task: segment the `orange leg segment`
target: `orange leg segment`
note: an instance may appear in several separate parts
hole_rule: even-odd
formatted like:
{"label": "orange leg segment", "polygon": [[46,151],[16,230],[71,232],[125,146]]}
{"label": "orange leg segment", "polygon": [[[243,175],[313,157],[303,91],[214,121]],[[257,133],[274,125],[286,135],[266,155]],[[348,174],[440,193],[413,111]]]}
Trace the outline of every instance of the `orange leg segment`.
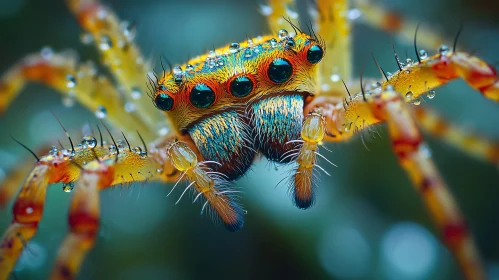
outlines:
{"label": "orange leg segment", "polygon": [[402,97],[394,91],[389,90],[375,96],[371,106],[375,116],[387,123],[394,151],[398,158],[401,165],[406,171],[417,190],[422,196],[444,241],[453,253],[467,279],[484,279],[485,276],[476,246],[456,203],[454,198],[438,172],[435,165],[431,159],[430,153],[423,140],[416,123]]}
{"label": "orange leg segment", "polygon": [[441,234],[443,240],[452,252],[467,279],[484,279],[485,276],[476,246],[453,196],[438,172],[436,167],[431,158],[431,154],[423,140],[417,125],[417,121],[413,116],[403,96],[393,90],[392,86],[380,92],[369,94],[357,94],[343,103],[331,98],[320,97],[306,107],[306,111],[312,111],[320,114],[324,117],[327,131],[326,141],[345,141],[359,131],[367,129],[372,125],[382,122],[387,123],[394,151],[401,165],[406,171],[413,184],[424,200],[437,228]]}
{"label": "orange leg segment", "polygon": [[114,179],[115,171],[113,167],[103,163],[97,162],[93,162],[87,165],[80,178],[77,184],[71,204],[69,216],[69,222],[70,232],[64,240],[55,263],[50,279],[73,279],[77,274],[87,252],[93,247],[98,230],[99,224],[100,209],[99,202],[99,191],[111,185]]}

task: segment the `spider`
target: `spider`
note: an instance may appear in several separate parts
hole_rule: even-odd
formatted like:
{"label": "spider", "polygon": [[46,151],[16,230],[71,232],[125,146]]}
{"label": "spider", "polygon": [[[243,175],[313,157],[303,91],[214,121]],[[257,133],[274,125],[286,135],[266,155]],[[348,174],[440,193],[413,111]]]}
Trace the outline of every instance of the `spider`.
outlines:
{"label": "spider", "polygon": [[[285,3],[271,2],[263,8],[272,30],[279,30],[275,36],[258,37],[211,51],[182,65],[150,77],[152,103],[168,116],[170,130],[150,144],[132,147],[133,140],[152,139],[164,132],[156,127],[162,115],[151,109],[151,101],[143,95],[148,91],[143,81],[150,67],[144,60],[133,42],[134,31],[121,23],[110,10],[93,1],[68,1],[69,6],[85,29],[92,34],[103,58],[133,106],[135,114],[124,114],[120,92],[105,77],[95,75],[92,65],[86,64],[76,67],[70,57],[46,51],[37,56],[31,56],[4,75],[5,106],[19,89],[23,79],[41,81],[61,91],[106,119],[112,125],[124,131],[122,141],[115,141],[110,132],[107,143],[98,137],[85,136],[79,145],[53,149],[39,158],[14,205],[15,220],[3,238],[1,270],[7,276],[27,241],[34,235],[43,207],[45,187],[48,183],[64,182],[70,191],[72,182],[78,178],[69,216],[70,232],[62,246],[52,274],[53,278],[71,278],[75,276],[87,251],[92,247],[98,226],[98,191],[115,184],[154,179],[175,182],[185,179],[189,181],[181,196],[190,189],[195,190],[194,200],[206,199],[202,207],[224,223],[227,229],[235,231],[242,227],[244,210],[239,206],[232,181],[244,175],[259,153],[278,164],[296,162],[295,172],[290,177],[291,196],[299,208],[306,209],[313,205],[317,172],[325,171],[317,163],[323,141],[344,141],[380,122],[387,122],[396,154],[423,196],[430,200],[435,193],[442,199],[429,203],[437,220],[437,226],[443,230],[443,237],[455,254],[466,276],[471,279],[483,277],[473,243],[445,185],[436,171],[416,125],[418,120],[426,128],[443,137],[456,137],[454,128],[440,121],[435,125],[431,121],[438,117],[420,108],[414,118],[407,103],[418,105],[423,94],[431,99],[435,87],[458,77],[463,78],[490,99],[498,100],[496,71],[478,58],[443,46],[434,57],[417,48],[417,62],[396,60],[399,70],[378,83],[354,82],[351,73],[351,61],[345,50],[349,50],[349,24],[346,18],[347,2],[338,1],[339,8],[331,11],[326,1],[317,3],[317,10],[307,34],[281,15],[295,16]],[[496,149],[484,140],[472,138],[482,150],[474,150],[475,155],[493,161],[497,159]],[[420,30],[420,45],[431,45],[425,32]],[[133,139],[131,135],[138,128],[147,128]],[[41,192],[34,197],[29,193],[34,186]],[[442,217],[438,213],[447,207],[452,210]],[[320,33],[326,28],[331,28],[331,33]],[[459,133],[455,139],[462,140],[463,136]],[[284,31],[292,26],[293,32]]]}

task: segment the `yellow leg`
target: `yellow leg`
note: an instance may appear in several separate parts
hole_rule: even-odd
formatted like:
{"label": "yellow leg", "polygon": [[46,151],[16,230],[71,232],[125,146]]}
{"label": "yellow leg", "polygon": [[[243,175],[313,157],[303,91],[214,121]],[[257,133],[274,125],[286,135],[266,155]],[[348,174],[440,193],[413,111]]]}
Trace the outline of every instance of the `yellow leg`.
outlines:
{"label": "yellow leg", "polygon": [[326,47],[326,54],[319,66],[316,83],[318,87],[317,92],[328,95],[339,96],[344,96],[346,95],[342,81],[351,81],[352,77],[351,26],[348,18],[349,0],[318,0],[316,13],[312,14],[314,31],[319,34],[321,39],[324,40]]}
{"label": "yellow leg", "polygon": [[126,101],[132,104],[143,122],[150,128],[155,129],[159,126],[163,125],[166,121],[162,113],[156,110],[151,110],[152,107],[151,100],[148,95],[152,89],[148,89],[146,76],[150,74],[152,70],[152,66],[146,61],[134,42],[135,32],[135,27],[130,23],[125,21],[121,21],[114,12],[107,7],[103,5],[97,0],[66,0],[67,4],[71,11],[77,19],[80,25],[93,39],[94,43],[101,55],[103,63],[109,70],[115,78],[119,85],[123,86]]}
{"label": "yellow leg", "polygon": [[49,50],[44,49],[41,53],[26,56],[22,61],[13,67],[4,74],[0,80],[0,112],[5,111],[12,101],[20,92],[27,82],[40,82],[56,90],[64,96],[73,98],[91,111],[95,112],[99,111],[110,123],[124,131],[133,134],[135,130],[140,129],[146,139],[154,139],[157,135],[153,127],[149,127],[139,118],[134,114],[127,113],[124,107],[125,105],[117,90],[109,80],[102,76],[98,76],[94,67],[91,63],[86,63],[79,65],[75,57],[60,53],[54,53]]}
{"label": "yellow leg", "polygon": [[[452,252],[467,279],[484,279],[485,277],[480,258],[473,239],[467,228],[462,215],[452,195],[438,172],[427,147],[423,140],[416,121],[402,96],[390,87],[383,91],[367,95],[361,93],[355,95],[344,103],[338,102],[332,98],[321,98],[308,106],[305,110],[321,115],[324,119],[325,128],[327,132],[325,139],[331,141],[346,141],[357,132],[377,123],[386,122],[387,124],[394,151],[401,165],[406,171],[413,184],[422,197],[444,241]],[[320,135],[319,125],[314,127],[312,135]]]}
{"label": "yellow leg", "polygon": [[40,158],[23,185],[19,194],[14,203],[13,212],[13,221],[3,236],[0,247],[0,280],[7,279],[25,245],[35,234],[42,216],[45,201],[46,189],[49,184],[60,182],[68,184],[66,191],[72,190],[71,184],[80,176],[80,169],[87,162],[92,162],[96,157],[104,159],[109,156],[113,162],[117,156],[125,162],[120,169],[116,169],[114,184],[154,178],[158,164],[153,160],[137,150],[121,150],[118,155],[115,146],[100,146],[95,139],[86,139],[84,146],[75,147],[74,151],[70,149],[66,150],[52,151]]}
{"label": "yellow leg", "polygon": [[[376,4],[371,0],[355,0],[354,3],[355,8],[359,9],[361,14],[361,18],[364,23],[378,29],[383,30],[396,35],[398,37],[408,42],[413,42],[415,32],[419,22],[403,18],[403,16],[393,11],[388,10]],[[419,48],[430,50],[434,50],[439,48],[439,46],[446,42],[449,43],[442,36],[435,32],[434,28],[421,24],[418,31],[417,44]]]}
{"label": "yellow leg", "polygon": [[392,86],[398,92],[402,93],[406,100],[415,104],[419,104],[421,100],[421,95],[433,95],[433,89],[457,78],[461,78],[473,88],[482,93],[486,98],[499,102],[499,79],[496,69],[479,58],[464,52],[454,52],[448,49],[444,49],[439,53],[428,58],[421,59],[421,62],[417,62],[401,67],[402,70],[396,72],[387,81],[383,82],[382,87]]}
{"label": "yellow leg", "polygon": [[422,129],[427,131],[431,134],[459,149],[478,159],[497,164],[499,164],[499,143],[488,139],[473,132],[462,128],[456,125],[447,123],[442,117],[428,108],[418,106],[414,108],[415,112],[415,117]]}

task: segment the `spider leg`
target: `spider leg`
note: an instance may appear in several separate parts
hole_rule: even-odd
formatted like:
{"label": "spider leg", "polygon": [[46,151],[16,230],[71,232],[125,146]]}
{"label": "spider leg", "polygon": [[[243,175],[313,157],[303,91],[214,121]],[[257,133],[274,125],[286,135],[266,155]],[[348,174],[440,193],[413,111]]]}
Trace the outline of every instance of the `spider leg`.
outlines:
{"label": "spider leg", "polygon": [[396,91],[402,93],[408,102],[416,103],[422,95],[448,82],[458,78],[462,78],[470,86],[478,91],[487,98],[495,101],[499,101],[499,79],[496,69],[479,58],[464,52],[455,52],[444,48],[437,54],[426,59],[421,59],[421,62],[417,62],[404,66],[400,65],[400,70],[393,74],[388,80],[383,82],[382,87],[384,89],[388,86],[393,86]]}
{"label": "spider leg", "polygon": [[[114,125],[127,132],[133,133],[137,128],[147,127],[145,123],[134,114],[127,113],[124,109],[124,104],[119,92],[108,79],[102,76],[97,76],[94,66],[89,62],[77,66],[77,61],[75,57],[62,53],[43,53],[47,51],[45,50],[38,54],[27,55],[23,60],[5,73],[0,80],[0,112],[4,111],[18,94],[19,94],[26,82],[40,82],[56,90],[64,96],[76,99],[81,104],[93,112],[99,110],[99,107],[104,106],[107,113],[106,119]],[[153,127],[148,129],[144,129],[144,136],[148,138],[154,138],[156,134]]]}
{"label": "spider leg", "polygon": [[117,184],[125,180],[125,182],[137,181],[143,178],[136,173],[151,174],[155,175],[158,164],[155,160],[135,151],[127,150],[122,150],[118,153],[110,151],[117,149],[109,146],[97,146],[93,148],[83,147],[77,147],[73,150],[63,150],[49,153],[39,159],[30,174],[25,181],[14,203],[13,210],[13,219],[9,227],[3,236],[0,247],[0,279],[7,279],[23,249],[36,232],[38,228],[38,224],[42,218],[47,185],[60,182],[67,184],[74,182],[80,175],[80,170],[87,162],[91,162],[97,158],[105,159],[110,157],[113,161],[117,158],[124,162],[116,172],[113,184]]}
{"label": "spider leg", "polygon": [[[410,108],[414,111],[414,115],[418,122],[418,124],[422,130],[432,135],[477,159],[497,164],[499,163],[499,142],[495,139],[490,139],[471,130],[463,127],[458,124],[450,123],[436,112],[421,104],[420,106],[411,106]],[[348,89],[352,92],[361,92],[359,80],[357,81]],[[367,88],[367,83],[364,83],[364,87]],[[376,79],[365,79],[372,81]],[[435,94],[434,92],[427,94]]]}
{"label": "spider leg", "polygon": [[[364,23],[375,28],[394,34],[399,38],[407,42],[412,42],[414,38],[414,34],[419,22],[407,19],[396,12],[388,10],[370,0],[354,0],[354,7],[358,9],[359,11],[360,20]],[[439,34],[435,32],[433,28],[425,25],[421,25],[418,30],[417,43],[418,47],[426,49],[438,49],[446,40]]]}
{"label": "spider leg", "polygon": [[439,173],[423,140],[416,123],[402,97],[394,91],[387,90],[380,95],[375,95],[371,105],[374,116],[387,123],[394,151],[398,158],[401,165],[405,169],[414,185],[423,198],[444,241],[453,253],[467,279],[484,279],[485,276],[474,240],[469,231],[455,200]]}
{"label": "spider leg", "polygon": [[99,191],[112,185],[116,173],[112,163],[115,161],[105,162],[94,161],[86,165],[76,186],[70,206],[68,221],[70,231],[67,235],[62,244],[59,251],[51,274],[50,279],[73,279],[77,274],[87,252],[93,247],[99,226],[100,208]]}
{"label": "spider leg", "polygon": [[499,164],[499,144],[497,140],[491,140],[472,131],[463,128],[459,126],[448,122],[440,115],[428,108],[420,106],[413,107],[415,113],[414,115],[417,120],[420,127],[424,130],[464,152],[475,158],[492,163]]}
{"label": "spider leg", "polygon": [[[126,21],[121,21],[115,13],[109,8],[103,5],[97,0],[66,0],[67,5],[76,18],[81,27],[91,36],[96,47],[101,55],[102,62],[109,70],[120,86],[121,84],[124,95],[126,101],[132,104],[138,116],[147,126],[153,130],[157,128],[158,124],[164,124],[165,120],[164,116],[159,110],[151,110],[151,99],[156,87],[151,62],[146,61],[134,41],[136,30],[133,23]],[[148,87],[146,76],[153,79],[153,83]]]}
{"label": "spider leg", "polygon": [[444,241],[451,250],[467,279],[483,279],[485,275],[481,263],[473,238],[467,229],[466,224],[454,198],[439,174],[418,128],[417,123],[403,97],[393,90],[393,86],[386,89],[372,94],[358,93],[344,103],[331,97],[319,97],[305,109],[305,113],[310,111],[324,117],[326,129],[325,141],[345,141],[352,137],[356,132],[378,123],[386,122],[391,139],[394,151],[401,165],[406,171],[416,189],[421,195]]}
{"label": "spider leg", "polygon": [[321,35],[316,39],[321,40],[325,43],[326,53],[317,70],[316,83],[318,87],[317,92],[321,92],[321,94],[339,96],[344,96],[344,89],[342,81],[351,81],[352,77],[352,66],[351,37],[351,24],[348,18],[349,0],[316,0],[316,7],[310,9],[311,16],[313,20],[312,35],[319,34]]}
{"label": "spider leg", "polygon": [[[0,182],[0,209],[6,206],[11,200],[13,196],[17,193],[21,186],[23,181],[33,168],[33,157],[30,156],[20,161],[22,162],[17,163],[15,167],[8,171],[6,176]],[[45,154],[50,150],[46,147],[39,150],[36,154]]]}

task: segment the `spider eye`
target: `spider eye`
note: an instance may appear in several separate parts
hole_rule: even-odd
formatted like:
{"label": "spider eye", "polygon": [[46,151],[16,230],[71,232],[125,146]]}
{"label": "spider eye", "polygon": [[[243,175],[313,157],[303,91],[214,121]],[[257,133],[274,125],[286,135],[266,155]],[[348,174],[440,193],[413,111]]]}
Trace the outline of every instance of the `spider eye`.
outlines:
{"label": "spider eye", "polygon": [[197,84],[191,91],[189,96],[190,100],[191,103],[196,107],[202,109],[202,108],[206,108],[210,106],[214,103],[215,99],[215,93],[211,88],[204,84]]}
{"label": "spider eye", "polygon": [[173,98],[168,95],[169,94],[162,93],[160,94],[159,94],[155,97],[154,101],[156,105],[160,110],[167,111],[171,110],[173,107],[174,102]]}
{"label": "spider eye", "polygon": [[322,58],[324,54],[324,52],[322,48],[318,45],[314,45],[310,47],[307,52],[307,59],[310,63],[315,64],[319,62]]}
{"label": "spider eye", "polygon": [[230,82],[230,92],[235,96],[240,97],[244,97],[251,93],[254,87],[254,85],[253,81],[249,78],[245,76],[239,76]]}
{"label": "spider eye", "polygon": [[291,78],[293,70],[292,67],[291,63],[287,60],[282,58],[277,58],[270,64],[267,72],[269,77],[271,81],[278,83],[283,83],[287,81]]}

